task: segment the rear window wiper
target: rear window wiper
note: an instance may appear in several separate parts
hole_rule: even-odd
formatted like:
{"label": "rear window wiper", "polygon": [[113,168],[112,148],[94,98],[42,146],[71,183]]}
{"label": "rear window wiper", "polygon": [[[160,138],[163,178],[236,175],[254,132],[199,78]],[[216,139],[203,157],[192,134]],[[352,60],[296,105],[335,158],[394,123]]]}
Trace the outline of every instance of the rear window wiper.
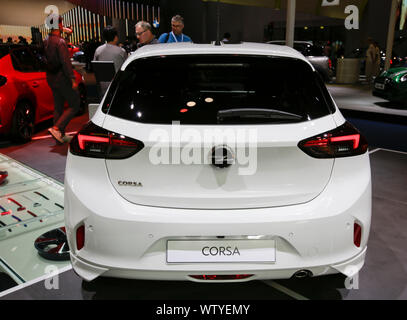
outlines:
{"label": "rear window wiper", "polygon": [[296,114],[291,113],[273,109],[248,108],[240,108],[236,109],[231,109],[221,110],[217,112],[217,117],[218,123],[224,119],[233,118],[247,118],[260,119],[293,120],[302,120],[303,116]]}

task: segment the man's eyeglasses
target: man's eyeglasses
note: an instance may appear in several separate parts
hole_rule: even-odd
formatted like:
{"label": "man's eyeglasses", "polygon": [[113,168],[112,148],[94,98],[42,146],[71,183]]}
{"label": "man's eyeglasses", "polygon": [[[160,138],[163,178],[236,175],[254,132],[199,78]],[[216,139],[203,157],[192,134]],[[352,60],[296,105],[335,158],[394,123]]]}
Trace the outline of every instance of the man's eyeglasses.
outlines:
{"label": "man's eyeglasses", "polygon": [[148,30],[143,30],[145,31],[139,32],[137,33],[136,31],[136,36],[140,36],[145,32]]}

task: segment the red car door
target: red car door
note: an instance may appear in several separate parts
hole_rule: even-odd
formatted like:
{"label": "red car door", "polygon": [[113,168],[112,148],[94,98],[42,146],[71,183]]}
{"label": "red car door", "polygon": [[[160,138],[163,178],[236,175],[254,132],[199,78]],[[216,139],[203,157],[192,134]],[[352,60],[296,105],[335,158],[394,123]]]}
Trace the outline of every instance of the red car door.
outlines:
{"label": "red car door", "polygon": [[16,71],[15,75],[16,83],[20,87],[21,91],[28,95],[30,98],[35,100],[35,123],[46,119],[52,117],[53,113],[53,99],[52,92],[47,83],[45,72],[41,69],[39,64],[34,55],[30,51],[28,47],[22,47],[12,51],[13,66]]}
{"label": "red car door", "polygon": [[43,107],[43,118],[45,119],[53,117],[54,107],[54,101],[52,91],[47,82],[46,77],[46,72],[44,59],[44,52],[38,48],[32,47],[30,48],[36,62],[39,73],[39,77],[41,80],[41,84],[39,90],[37,91],[40,95],[40,97]]}

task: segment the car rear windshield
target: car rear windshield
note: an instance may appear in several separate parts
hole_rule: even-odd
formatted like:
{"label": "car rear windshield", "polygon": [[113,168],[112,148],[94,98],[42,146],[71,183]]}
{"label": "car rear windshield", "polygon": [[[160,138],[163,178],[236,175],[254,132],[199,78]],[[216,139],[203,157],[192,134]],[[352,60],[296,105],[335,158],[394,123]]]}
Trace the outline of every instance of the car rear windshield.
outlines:
{"label": "car rear windshield", "polygon": [[305,56],[324,56],[323,48],[320,46],[318,46],[306,43],[295,43],[293,48],[300,52]]}
{"label": "car rear windshield", "polygon": [[181,55],[144,58],[135,60],[128,65],[125,70],[117,73],[106,97],[102,110],[110,115],[124,119],[143,123],[170,124],[175,121],[185,124],[211,125],[216,124],[244,124],[289,123],[307,121],[325,116],[330,114],[329,103],[317,75],[307,63],[298,59],[261,56],[229,55]]}

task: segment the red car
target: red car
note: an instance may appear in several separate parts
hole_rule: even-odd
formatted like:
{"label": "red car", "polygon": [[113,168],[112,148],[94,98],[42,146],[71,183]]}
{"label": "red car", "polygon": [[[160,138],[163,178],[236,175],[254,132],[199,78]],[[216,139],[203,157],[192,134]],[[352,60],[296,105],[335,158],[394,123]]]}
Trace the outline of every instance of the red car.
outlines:
{"label": "red car", "polygon": [[80,51],[80,49],[72,44],[73,43],[67,43],[69,52],[70,54],[70,58],[73,58],[73,56],[75,53]]}
{"label": "red car", "polygon": [[[53,117],[54,108],[54,104],[52,92],[46,81],[46,74],[44,64],[44,57],[41,49],[35,46],[13,45],[0,45],[0,135],[10,135],[13,140],[21,142],[25,142],[30,141],[36,124],[49,119]],[[82,76],[74,70],[81,99],[81,112],[83,112],[86,106],[86,91],[84,82]]]}

